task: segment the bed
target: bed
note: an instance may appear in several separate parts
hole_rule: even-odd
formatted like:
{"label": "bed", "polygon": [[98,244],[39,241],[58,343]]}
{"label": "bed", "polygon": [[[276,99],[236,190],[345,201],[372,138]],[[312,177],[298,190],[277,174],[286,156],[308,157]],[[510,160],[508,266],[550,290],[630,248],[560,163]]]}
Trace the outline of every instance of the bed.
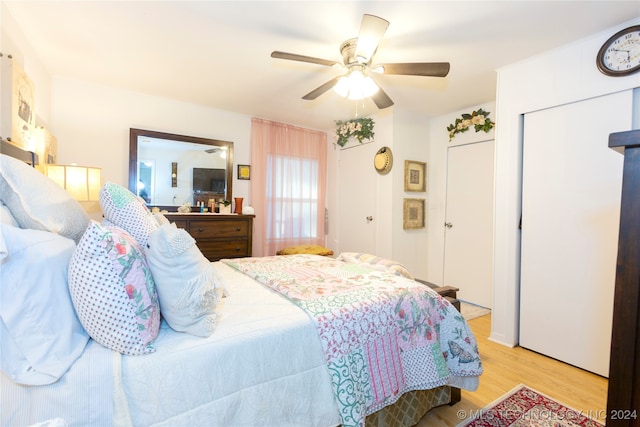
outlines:
{"label": "bed", "polygon": [[434,290],[417,281],[398,263],[362,254],[345,253],[333,258],[309,254],[223,260],[209,264],[188,235],[150,211],[124,188],[108,182],[100,193],[105,220],[101,223],[89,220],[76,202],[59,189],[54,189],[43,175],[19,161],[2,154],[0,185],[3,211],[0,238],[1,286],[0,313],[2,330],[1,419],[2,426],[26,426],[47,421],[72,426],[259,426],[414,425],[431,407],[451,403],[451,386],[474,391],[483,372],[474,336],[457,310]]}

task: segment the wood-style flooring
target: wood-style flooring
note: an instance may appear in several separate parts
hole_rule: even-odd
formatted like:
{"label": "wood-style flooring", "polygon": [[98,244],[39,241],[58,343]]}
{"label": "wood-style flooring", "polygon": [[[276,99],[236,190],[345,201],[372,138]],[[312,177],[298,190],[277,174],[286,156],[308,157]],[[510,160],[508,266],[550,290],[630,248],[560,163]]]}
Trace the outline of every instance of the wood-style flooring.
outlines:
{"label": "wood-style flooring", "polygon": [[477,339],[484,368],[484,372],[480,379],[480,386],[475,392],[462,391],[462,400],[457,405],[434,408],[419,422],[418,427],[437,426],[455,426],[465,418],[463,415],[487,406],[521,383],[563,403],[570,407],[604,423],[607,395],[608,379],[520,347],[510,348],[487,340],[491,327],[491,314],[468,321]]}

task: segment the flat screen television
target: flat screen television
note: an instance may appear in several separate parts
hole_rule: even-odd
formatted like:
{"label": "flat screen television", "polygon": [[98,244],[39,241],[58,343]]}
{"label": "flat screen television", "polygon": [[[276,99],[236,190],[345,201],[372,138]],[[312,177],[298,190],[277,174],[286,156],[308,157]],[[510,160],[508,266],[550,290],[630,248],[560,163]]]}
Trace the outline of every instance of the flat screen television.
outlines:
{"label": "flat screen television", "polygon": [[224,195],[226,186],[226,169],[197,168],[193,168],[192,184],[194,193],[202,193],[207,194],[211,193]]}

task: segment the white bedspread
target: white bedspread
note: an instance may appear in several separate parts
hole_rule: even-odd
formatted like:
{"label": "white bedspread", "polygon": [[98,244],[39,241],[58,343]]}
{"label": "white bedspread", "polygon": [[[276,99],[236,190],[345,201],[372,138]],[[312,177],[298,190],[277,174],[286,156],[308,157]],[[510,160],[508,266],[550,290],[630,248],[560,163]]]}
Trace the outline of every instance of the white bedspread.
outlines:
{"label": "white bedspread", "polygon": [[155,343],[156,353],[139,356],[123,356],[91,341],[84,353],[61,380],[49,386],[35,387],[18,386],[1,373],[1,422],[3,426],[24,426],[54,418],[63,418],[70,427],[81,426],[109,427],[114,426],[222,426],[226,427],[281,426],[310,426],[328,427],[340,424],[340,417],[322,347],[315,325],[305,312],[282,296],[227,265],[217,262],[213,266],[230,293],[219,306],[220,320],[212,337],[203,338],[173,331],[165,323]]}
{"label": "white bedspread", "polygon": [[222,315],[214,334],[207,339],[173,332],[165,325],[155,343],[157,351],[152,354],[134,357],[122,357],[122,388],[116,390],[128,405],[128,414],[118,410],[117,419],[120,424],[144,426],[336,426],[340,421],[322,349],[314,324],[304,312],[279,295],[223,264],[217,262],[213,264],[230,293],[219,308]]}
{"label": "white bedspread", "polygon": [[113,393],[113,362],[120,358],[119,354],[102,346],[94,341],[90,340],[82,355],[62,378],[53,384],[45,386],[26,386],[17,384],[0,372],[0,418],[2,426],[22,427],[61,417],[69,426],[85,426],[106,427],[112,425],[113,411],[112,397]]}

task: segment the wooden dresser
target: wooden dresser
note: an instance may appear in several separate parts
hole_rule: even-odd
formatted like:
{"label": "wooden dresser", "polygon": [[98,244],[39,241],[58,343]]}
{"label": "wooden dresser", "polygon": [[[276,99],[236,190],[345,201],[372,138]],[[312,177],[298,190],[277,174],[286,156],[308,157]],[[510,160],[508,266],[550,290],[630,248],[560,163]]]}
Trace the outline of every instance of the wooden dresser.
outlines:
{"label": "wooden dresser", "polygon": [[165,217],[171,222],[175,223],[177,227],[187,230],[196,241],[197,245],[205,257],[211,261],[216,261],[223,258],[252,257],[252,235],[254,215],[231,215],[202,213],[164,213]]}

